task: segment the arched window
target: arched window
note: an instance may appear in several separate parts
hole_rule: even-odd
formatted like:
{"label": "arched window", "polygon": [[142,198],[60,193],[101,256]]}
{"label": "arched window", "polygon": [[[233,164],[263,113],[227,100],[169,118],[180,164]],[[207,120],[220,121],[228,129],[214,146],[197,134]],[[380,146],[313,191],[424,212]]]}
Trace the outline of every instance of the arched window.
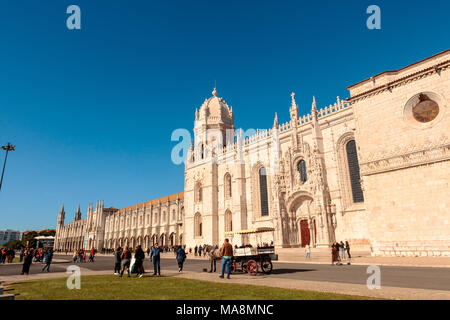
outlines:
{"label": "arched window", "polygon": [[172,211],[172,220],[175,221],[176,219],[176,212],[174,208]]}
{"label": "arched window", "polygon": [[200,213],[198,212],[197,212],[194,217],[194,233],[195,237],[202,237],[202,218]]}
{"label": "arched window", "polygon": [[358,159],[356,145],[355,140],[350,140],[346,145],[347,162],[349,171],[350,182],[351,186],[353,201],[355,203],[364,202],[363,192],[361,187],[360,172]]}
{"label": "arched window", "polygon": [[307,177],[306,162],[304,160],[300,160],[298,163],[298,170],[300,175],[300,179],[302,183],[306,182],[307,181]]}
{"label": "arched window", "polygon": [[224,193],[225,199],[227,199],[231,198],[232,194],[231,183],[231,175],[228,173],[226,173],[224,177]]}
{"label": "arched window", "polygon": [[231,231],[233,230],[232,223],[232,214],[228,209],[225,213],[225,232]]}
{"label": "arched window", "polygon": [[263,166],[259,171],[260,194],[261,214],[261,216],[267,216],[269,215],[268,206],[268,200],[267,183],[267,179],[266,170]]}
{"label": "arched window", "polygon": [[200,182],[197,182],[195,185],[194,192],[194,196],[195,202],[201,202],[202,200],[202,187]]}

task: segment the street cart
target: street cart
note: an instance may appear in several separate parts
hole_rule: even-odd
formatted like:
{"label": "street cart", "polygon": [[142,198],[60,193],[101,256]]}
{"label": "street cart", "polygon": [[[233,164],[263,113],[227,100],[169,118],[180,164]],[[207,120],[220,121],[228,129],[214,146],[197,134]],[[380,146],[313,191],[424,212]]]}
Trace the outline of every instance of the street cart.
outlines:
{"label": "street cart", "polygon": [[[272,272],[273,268],[272,260],[278,260],[278,256],[275,252],[275,249],[273,245],[262,245],[255,247],[249,245],[238,248],[235,248],[232,260],[231,267],[231,272],[243,272],[255,276],[260,271],[265,274],[269,274]],[[254,236],[258,239],[261,239],[261,233],[272,232],[276,229],[268,227],[260,227],[258,228],[225,232],[225,236],[233,237],[235,235],[246,235],[247,237]],[[261,244],[261,241],[256,242]]]}

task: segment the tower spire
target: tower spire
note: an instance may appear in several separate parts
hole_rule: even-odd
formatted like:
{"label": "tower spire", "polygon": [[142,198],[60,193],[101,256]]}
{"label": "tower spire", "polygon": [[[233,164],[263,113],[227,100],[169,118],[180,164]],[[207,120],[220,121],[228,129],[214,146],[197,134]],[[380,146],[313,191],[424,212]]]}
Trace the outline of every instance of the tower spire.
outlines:
{"label": "tower spire", "polygon": [[278,120],[277,113],[275,113],[274,124],[273,123],[273,128],[278,128],[279,124],[278,126]]}
{"label": "tower spire", "polygon": [[81,220],[81,214],[80,205],[79,203],[78,208],[75,214],[75,221]]}

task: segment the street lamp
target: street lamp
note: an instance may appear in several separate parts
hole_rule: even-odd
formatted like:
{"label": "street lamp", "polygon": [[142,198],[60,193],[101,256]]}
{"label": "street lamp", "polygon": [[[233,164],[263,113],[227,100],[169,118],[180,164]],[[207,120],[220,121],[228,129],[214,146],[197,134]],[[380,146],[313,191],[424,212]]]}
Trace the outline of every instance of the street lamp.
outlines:
{"label": "street lamp", "polygon": [[2,173],[0,181],[0,190],[1,190],[3,178],[6,164],[8,153],[10,151],[15,151],[15,146],[9,143],[5,146],[0,147],[7,152],[6,153],[6,154],[3,167]]}

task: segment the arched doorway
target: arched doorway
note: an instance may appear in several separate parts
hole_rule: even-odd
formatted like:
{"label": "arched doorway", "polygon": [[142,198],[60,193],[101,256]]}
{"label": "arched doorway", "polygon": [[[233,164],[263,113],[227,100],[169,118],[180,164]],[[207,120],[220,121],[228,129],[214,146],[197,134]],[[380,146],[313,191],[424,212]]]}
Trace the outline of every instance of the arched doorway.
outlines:
{"label": "arched doorway", "polygon": [[170,246],[175,246],[176,244],[175,234],[173,233],[171,233],[169,237],[170,241],[169,239],[170,243]]}
{"label": "arched doorway", "polygon": [[300,221],[300,230],[301,242],[301,246],[304,247],[307,245],[310,245],[311,239],[311,232],[308,223],[309,222],[305,219],[301,220]]}
{"label": "arched doorway", "polygon": [[166,235],[163,233],[160,237],[160,246],[165,246],[167,241],[166,240]]}
{"label": "arched doorway", "polygon": [[152,246],[156,244],[158,241],[158,236],[155,234],[153,234],[152,239],[152,244],[151,242]]}

